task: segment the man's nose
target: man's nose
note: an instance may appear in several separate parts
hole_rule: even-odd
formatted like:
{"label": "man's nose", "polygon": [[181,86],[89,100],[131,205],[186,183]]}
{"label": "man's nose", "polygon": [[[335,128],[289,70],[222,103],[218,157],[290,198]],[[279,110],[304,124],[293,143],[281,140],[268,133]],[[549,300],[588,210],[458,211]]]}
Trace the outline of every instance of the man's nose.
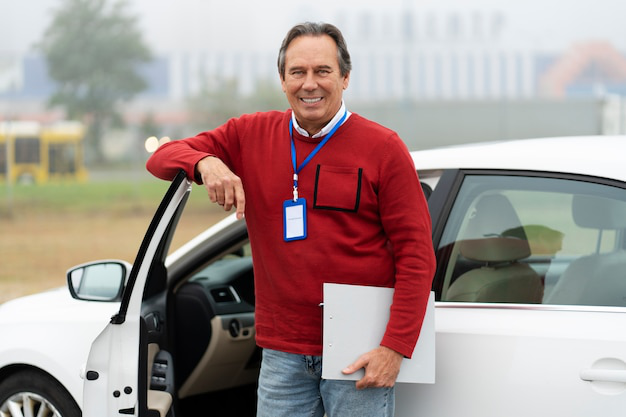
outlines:
{"label": "man's nose", "polygon": [[317,88],[317,83],[316,79],[315,74],[312,70],[306,74],[302,88],[306,90],[313,90]]}

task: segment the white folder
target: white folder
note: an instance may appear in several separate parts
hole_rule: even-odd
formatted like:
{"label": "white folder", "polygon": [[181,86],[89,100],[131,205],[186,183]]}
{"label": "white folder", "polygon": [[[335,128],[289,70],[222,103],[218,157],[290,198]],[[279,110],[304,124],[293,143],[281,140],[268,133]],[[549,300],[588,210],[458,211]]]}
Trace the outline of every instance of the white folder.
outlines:
{"label": "white folder", "polygon": [[[342,374],[343,369],[354,362],[361,355],[379,346],[388,322],[394,289],[377,287],[325,283],[324,288],[323,325],[323,362],[322,377],[326,379],[359,380],[364,374],[364,369],[349,375]],[[411,359],[404,358],[397,382],[416,383],[435,383],[435,352],[434,293],[431,292],[419,338]]]}

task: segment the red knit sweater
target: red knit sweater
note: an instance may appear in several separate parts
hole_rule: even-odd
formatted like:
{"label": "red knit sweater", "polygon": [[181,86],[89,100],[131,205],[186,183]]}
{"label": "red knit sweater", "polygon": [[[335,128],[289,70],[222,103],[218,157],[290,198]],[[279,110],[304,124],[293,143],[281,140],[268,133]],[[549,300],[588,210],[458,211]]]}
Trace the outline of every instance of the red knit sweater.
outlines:
{"label": "red knit sweater", "polygon": [[[232,119],[221,127],[184,140],[171,142],[159,148],[147,163],[147,169],[159,178],[171,180],[182,167],[193,180],[196,162],[210,154],[218,156],[242,179],[246,198],[245,216],[249,232],[254,263],[256,300],[256,337],[259,346],[297,354],[322,355],[322,288],[324,282],[391,287],[396,287],[390,318],[381,344],[410,358],[420,331],[435,266],[429,213],[412,160],[405,145],[394,132],[353,113],[321,150],[299,174],[299,196],[306,199],[308,237],[303,240],[285,242],[283,238],[283,201],[292,198],[293,176],[288,125],[292,111],[259,113]],[[298,167],[320,140],[302,137],[294,130]]]}

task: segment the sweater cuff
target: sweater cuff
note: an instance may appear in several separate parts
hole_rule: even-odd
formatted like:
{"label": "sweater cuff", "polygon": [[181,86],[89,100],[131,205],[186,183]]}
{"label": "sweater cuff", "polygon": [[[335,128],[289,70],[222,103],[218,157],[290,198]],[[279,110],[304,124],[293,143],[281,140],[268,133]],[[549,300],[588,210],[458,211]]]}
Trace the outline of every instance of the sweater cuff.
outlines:
{"label": "sweater cuff", "polygon": [[395,351],[401,354],[406,358],[410,359],[412,356],[415,346],[415,345],[411,346],[396,340],[388,337],[384,337],[380,344],[382,346],[386,347]]}

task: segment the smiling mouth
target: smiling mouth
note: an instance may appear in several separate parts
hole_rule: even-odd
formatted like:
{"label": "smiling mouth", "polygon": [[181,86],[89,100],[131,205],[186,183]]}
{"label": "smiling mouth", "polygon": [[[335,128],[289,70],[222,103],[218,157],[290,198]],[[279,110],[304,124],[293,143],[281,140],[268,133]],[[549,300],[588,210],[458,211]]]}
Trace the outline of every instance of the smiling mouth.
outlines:
{"label": "smiling mouth", "polygon": [[307,104],[314,104],[321,101],[323,99],[320,97],[316,98],[301,98],[300,100]]}

